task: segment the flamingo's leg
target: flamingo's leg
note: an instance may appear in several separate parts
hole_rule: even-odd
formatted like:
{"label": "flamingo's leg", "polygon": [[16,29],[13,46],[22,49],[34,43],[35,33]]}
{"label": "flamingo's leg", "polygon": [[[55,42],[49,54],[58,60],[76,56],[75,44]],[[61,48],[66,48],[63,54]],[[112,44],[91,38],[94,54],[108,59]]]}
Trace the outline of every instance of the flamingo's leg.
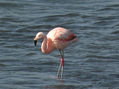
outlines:
{"label": "flamingo's leg", "polygon": [[61,72],[61,79],[63,79],[63,75],[64,67],[64,54],[63,50],[60,51],[61,57],[61,61],[62,65]]}
{"label": "flamingo's leg", "polygon": [[63,76],[64,66],[62,66],[61,73],[61,79],[63,79]]}
{"label": "flamingo's leg", "polygon": [[57,78],[59,79],[59,75],[62,65],[61,61],[60,63],[57,74]]}
{"label": "flamingo's leg", "polygon": [[[62,62],[60,62],[60,63],[57,74],[57,79],[59,79],[59,74],[61,70],[62,66]],[[61,57],[61,50],[59,49],[58,48],[60,55]]]}
{"label": "flamingo's leg", "polygon": [[59,80],[59,74],[61,71],[61,79],[63,79],[63,74],[64,68],[63,70],[64,66],[64,54],[63,50],[59,50],[60,56],[61,56],[61,60],[59,68],[58,67],[57,77]]}

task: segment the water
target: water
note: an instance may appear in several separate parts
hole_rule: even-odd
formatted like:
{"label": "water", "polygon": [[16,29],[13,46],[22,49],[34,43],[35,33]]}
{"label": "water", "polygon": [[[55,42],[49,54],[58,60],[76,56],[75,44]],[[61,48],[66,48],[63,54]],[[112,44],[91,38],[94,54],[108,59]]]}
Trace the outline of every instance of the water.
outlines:
{"label": "water", "polygon": [[[118,89],[119,87],[119,0],[0,0],[0,89]],[[41,31],[46,33],[53,28],[59,26],[64,27],[76,34],[79,39],[78,42],[65,49],[65,60],[64,77],[64,81],[58,81],[56,75],[58,67],[60,62],[60,58],[57,50],[52,53],[48,55],[41,54],[40,47],[41,44],[39,40],[38,45],[40,46],[34,47],[33,40],[37,32]]]}

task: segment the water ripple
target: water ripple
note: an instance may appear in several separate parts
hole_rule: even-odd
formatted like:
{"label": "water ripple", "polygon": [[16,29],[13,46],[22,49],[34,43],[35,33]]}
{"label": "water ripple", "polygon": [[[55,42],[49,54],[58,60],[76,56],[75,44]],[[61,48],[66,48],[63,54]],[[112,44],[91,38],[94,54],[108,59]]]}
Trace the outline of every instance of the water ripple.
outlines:
{"label": "water ripple", "polygon": [[[119,35],[118,37],[119,31],[119,21],[118,23],[119,15],[118,17],[119,11],[118,12],[119,7],[118,0],[108,0],[110,1],[104,0],[92,0],[76,1],[70,0],[62,1],[54,0],[56,1],[40,0],[19,0],[21,1],[15,0],[5,0],[0,2],[1,12],[0,19],[0,55],[0,71],[1,69],[0,76],[0,88],[3,89],[35,89],[52,89],[60,88],[67,89],[77,89],[81,88],[88,89],[95,89],[116,88],[118,87],[119,77],[118,70],[119,72],[119,59],[118,61],[119,55]],[[61,26],[66,28],[70,30],[78,36],[79,40],[77,43],[72,45],[64,50],[65,55],[64,78],[64,82],[58,81],[56,77],[57,70],[60,62],[60,56],[56,50],[52,53],[48,55],[44,55],[41,51],[41,43],[39,42],[37,47],[34,47],[33,40],[37,32],[41,31],[45,33],[57,26]]]}

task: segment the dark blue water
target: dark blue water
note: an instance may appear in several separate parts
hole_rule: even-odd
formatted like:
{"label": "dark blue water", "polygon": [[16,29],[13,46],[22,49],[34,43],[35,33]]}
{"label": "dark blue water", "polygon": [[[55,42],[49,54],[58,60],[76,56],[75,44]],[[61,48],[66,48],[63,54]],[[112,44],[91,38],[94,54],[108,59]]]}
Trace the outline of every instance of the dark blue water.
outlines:
{"label": "dark blue water", "polygon": [[[119,0],[0,0],[0,89],[118,89],[119,87]],[[38,45],[40,45],[34,48],[33,39],[37,32],[41,31],[45,33],[58,26],[64,27],[76,34],[79,40],[76,44],[73,44],[69,47],[65,49],[65,58],[64,77],[64,81],[58,81],[56,75],[58,67],[60,62],[60,58],[59,54],[57,50],[52,53],[48,55],[42,54],[40,47],[41,44],[39,40]]]}

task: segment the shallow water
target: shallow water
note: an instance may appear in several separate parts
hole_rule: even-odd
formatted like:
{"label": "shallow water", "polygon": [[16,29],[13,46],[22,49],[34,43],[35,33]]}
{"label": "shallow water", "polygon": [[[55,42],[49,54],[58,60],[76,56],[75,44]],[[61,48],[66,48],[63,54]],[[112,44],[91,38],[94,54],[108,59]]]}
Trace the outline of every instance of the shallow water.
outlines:
{"label": "shallow water", "polygon": [[[0,3],[0,72],[0,89],[118,89],[119,87],[119,0],[63,0],[57,1],[59,0],[1,0]],[[48,55],[41,54],[40,47],[41,43],[39,41],[38,44],[40,46],[34,47],[33,39],[37,32],[41,31],[46,33],[53,28],[58,26],[64,27],[76,34],[79,39],[78,42],[65,49],[65,57],[64,76],[64,80],[62,81],[57,80],[57,76],[56,75],[60,60],[59,54],[57,50],[52,53]]]}

